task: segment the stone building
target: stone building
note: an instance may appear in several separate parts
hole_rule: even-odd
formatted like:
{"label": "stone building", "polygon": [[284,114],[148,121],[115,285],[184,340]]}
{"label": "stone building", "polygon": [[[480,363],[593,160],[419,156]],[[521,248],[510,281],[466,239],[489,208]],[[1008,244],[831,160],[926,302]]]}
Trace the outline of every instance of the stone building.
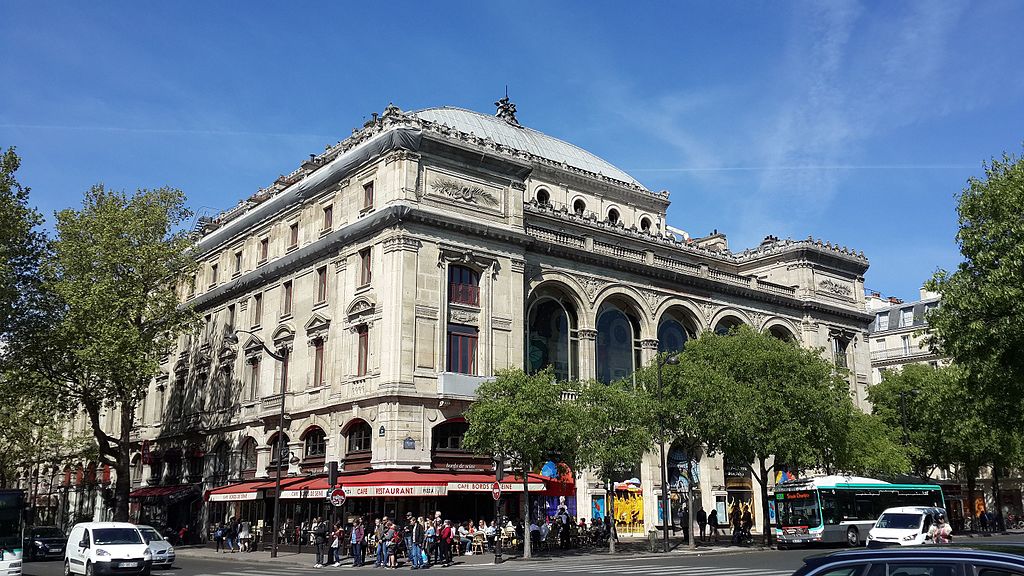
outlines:
{"label": "stone building", "polygon": [[[426,514],[438,508],[454,519],[491,518],[492,462],[462,451],[463,415],[479,383],[506,366],[536,369],[552,364],[559,377],[609,381],[627,376],[662,350],[677,350],[699,333],[743,324],[829,351],[837,364],[850,368],[850,395],[863,406],[871,367],[865,336],[872,316],[865,312],[863,276],[869,264],[863,254],[824,241],[767,239],[755,248],[733,252],[720,232],[692,238],[666,223],[669,192],[652,191],[615,166],[578,147],[518,124],[513,105],[503,98],[495,116],[448,107],[405,112],[391,105],[351,135],[216,218],[204,221],[196,250],[202,266],[194,282],[182,288],[182,301],[195,306],[205,321],[202,334],[181,339],[138,411],[134,513],[172,524],[218,522],[231,515],[267,522],[276,466],[278,414],[285,403],[284,517],[297,522],[323,511],[325,463],[340,461],[348,497],[345,514]],[[641,531],[657,523],[660,470],[657,456],[649,455],[615,491],[623,531]],[[704,509],[758,497],[742,464],[720,456],[700,459],[700,493]],[[581,517],[590,518],[606,504],[605,482],[584,473],[559,481],[532,478],[536,510],[555,506],[559,495]],[[677,471],[690,456],[669,449],[670,484],[682,492]],[[262,342],[285,357],[279,363],[265,353]],[[233,344],[227,336],[235,329],[250,331]]]}
{"label": "stone building", "polygon": [[938,366],[946,361],[924,342],[928,335],[927,313],[940,304],[940,295],[921,288],[919,300],[907,303],[895,297],[883,298],[880,293],[869,293],[866,298],[866,310],[876,316],[869,327],[869,347],[871,351],[872,383],[877,385],[881,380],[883,371],[898,369],[907,363],[927,363],[932,366]]}

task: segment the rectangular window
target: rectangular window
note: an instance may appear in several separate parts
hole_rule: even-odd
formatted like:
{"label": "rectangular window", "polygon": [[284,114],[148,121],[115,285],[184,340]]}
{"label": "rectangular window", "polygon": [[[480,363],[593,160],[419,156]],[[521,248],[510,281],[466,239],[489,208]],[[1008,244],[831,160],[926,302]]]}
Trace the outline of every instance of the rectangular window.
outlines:
{"label": "rectangular window", "polygon": [[910,336],[906,335],[901,337],[902,350],[904,355],[910,355],[911,349]]}
{"label": "rectangular window", "polygon": [[212,315],[208,314],[204,316],[204,339],[209,338],[212,333]]}
{"label": "rectangular window", "polygon": [[189,299],[190,298],[195,296],[197,283],[198,284],[196,274],[189,278],[188,295]]}
{"label": "rectangular window", "polygon": [[840,338],[832,338],[833,345],[834,361],[835,365],[842,368],[848,368],[847,357],[847,350],[849,342],[847,340]]}
{"label": "rectangular window", "polygon": [[226,326],[229,331],[233,331],[235,323],[235,306],[236,305],[232,304],[227,307],[227,315]]}
{"label": "rectangular window", "polygon": [[324,357],[324,344],[322,339],[317,339],[314,345],[314,359],[313,382],[314,387],[322,386],[324,383],[323,379]]}
{"label": "rectangular window", "polygon": [[259,262],[262,263],[267,261],[269,254],[269,238],[264,237],[260,239],[259,254]]}
{"label": "rectangular window", "polygon": [[374,184],[372,181],[367,183],[363,186],[364,190],[363,209],[370,208],[374,205]]}
{"label": "rectangular window", "polygon": [[281,353],[282,359],[280,362],[281,386],[281,394],[287,392],[288,388],[289,369],[290,359],[290,355],[287,350],[282,350]]}
{"label": "rectangular window", "polygon": [[913,325],[913,308],[906,308],[900,310],[900,327],[909,327]]}
{"label": "rectangular window", "polygon": [[322,230],[327,231],[331,229],[333,225],[333,206],[325,206],[323,209],[323,221]]}
{"label": "rectangular window", "polygon": [[289,248],[293,248],[297,247],[299,240],[299,228],[298,223],[292,223],[289,227]]}
{"label": "rectangular window", "polygon": [[258,326],[261,324],[263,312],[263,296],[260,292],[260,294],[255,294],[253,298],[253,326]]}
{"label": "rectangular window", "polygon": [[887,330],[889,327],[889,313],[886,311],[877,315],[876,320],[876,330],[879,331]]}
{"label": "rectangular window", "polygon": [[327,298],[327,267],[325,266],[317,269],[317,294],[316,302],[321,303],[325,302]]}
{"label": "rectangular window", "polygon": [[257,357],[250,362],[249,379],[249,391],[248,398],[251,400],[255,400],[259,392],[260,374],[260,359]]}
{"label": "rectangular window", "polygon": [[475,375],[477,371],[477,358],[478,330],[474,327],[470,326],[450,324],[448,328],[448,348],[447,371],[465,374]]}
{"label": "rectangular window", "polygon": [[368,356],[368,328],[366,325],[362,325],[357,329],[358,339],[357,366],[356,376],[364,376],[367,374]]}
{"label": "rectangular window", "polygon": [[210,286],[212,287],[216,286],[218,279],[218,264],[211,264],[211,281]]}
{"label": "rectangular window", "polygon": [[234,268],[233,272],[237,274],[241,272],[242,266],[242,252],[237,250],[234,254]]}
{"label": "rectangular window", "polygon": [[359,252],[360,264],[360,286],[368,285],[371,281],[372,277],[371,258],[372,252],[372,248],[367,248]]}
{"label": "rectangular window", "polygon": [[283,295],[282,306],[282,316],[287,316],[292,314],[292,281],[287,281],[282,284]]}

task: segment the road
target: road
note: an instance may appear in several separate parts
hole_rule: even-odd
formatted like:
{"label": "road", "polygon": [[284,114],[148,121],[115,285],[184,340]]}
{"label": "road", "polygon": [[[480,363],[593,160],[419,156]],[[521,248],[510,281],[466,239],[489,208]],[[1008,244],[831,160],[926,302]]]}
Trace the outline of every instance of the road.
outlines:
{"label": "road", "polygon": [[[589,574],[635,576],[788,576],[801,565],[805,556],[836,550],[832,549],[743,551],[736,553],[696,556],[624,556],[608,557],[598,554],[586,554],[568,557],[534,559],[530,561],[512,560],[497,566],[480,562],[483,558],[449,567],[433,567],[429,572],[451,576],[465,576],[480,574],[491,576],[524,576],[531,573],[582,575]],[[237,556],[211,557],[194,556],[182,550],[173,569],[167,570],[153,570],[154,576],[300,576],[338,572],[356,573],[363,572],[370,574],[378,572],[372,566],[353,568],[347,565],[317,569],[288,562],[259,560]],[[24,569],[25,576],[57,576],[62,574],[62,561],[27,563]],[[1024,538],[1020,534],[976,539],[980,542],[1008,541],[1023,542]],[[973,542],[966,538],[957,538],[958,542]]]}

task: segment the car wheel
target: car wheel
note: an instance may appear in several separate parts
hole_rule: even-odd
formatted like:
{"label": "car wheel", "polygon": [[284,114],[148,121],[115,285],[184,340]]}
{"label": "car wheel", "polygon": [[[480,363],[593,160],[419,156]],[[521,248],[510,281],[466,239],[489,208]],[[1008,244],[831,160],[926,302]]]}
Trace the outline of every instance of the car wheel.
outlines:
{"label": "car wheel", "polygon": [[64,570],[63,572],[64,576],[71,576],[72,574],[69,562],[65,559],[64,566]]}
{"label": "car wheel", "polygon": [[87,562],[85,569],[85,576],[94,576],[94,568],[92,563],[91,562]]}
{"label": "car wheel", "polygon": [[850,527],[847,532],[846,538],[846,542],[849,547],[857,547],[860,542],[858,529],[854,527]]}

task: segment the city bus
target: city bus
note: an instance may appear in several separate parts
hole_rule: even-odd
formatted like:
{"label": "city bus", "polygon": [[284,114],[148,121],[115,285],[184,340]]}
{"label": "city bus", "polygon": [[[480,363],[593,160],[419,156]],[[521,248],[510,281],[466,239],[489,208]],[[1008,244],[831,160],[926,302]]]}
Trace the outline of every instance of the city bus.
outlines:
{"label": "city bus", "polygon": [[23,490],[0,490],[0,574],[12,576],[22,575],[23,536],[24,528],[24,512],[26,504]]}
{"label": "city bus", "polygon": [[846,476],[820,476],[779,483],[775,488],[774,500],[776,512],[776,536],[780,547],[818,543],[844,543],[849,546],[856,546],[864,542],[869,531],[878,517],[885,509],[900,506],[920,506],[945,508],[941,486],[928,484],[896,484],[869,478]]}

